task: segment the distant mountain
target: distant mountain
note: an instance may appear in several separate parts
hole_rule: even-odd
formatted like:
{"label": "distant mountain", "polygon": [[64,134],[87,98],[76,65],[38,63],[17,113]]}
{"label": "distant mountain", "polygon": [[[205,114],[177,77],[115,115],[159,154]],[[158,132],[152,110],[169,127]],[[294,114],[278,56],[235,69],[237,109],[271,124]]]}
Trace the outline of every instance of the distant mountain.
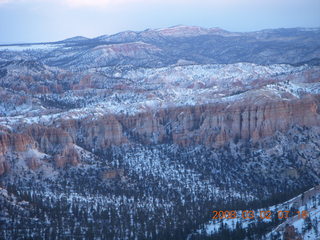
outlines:
{"label": "distant mountain", "polygon": [[82,36],[77,36],[75,37],[67,38],[67,39],[60,41],[63,42],[75,42],[88,40],[90,39]]}
{"label": "distant mountain", "polygon": [[[152,30],[148,29],[140,32],[128,31],[108,36],[106,35],[91,39],[80,37],[71,38],[57,43],[49,43],[20,48],[22,52],[26,57],[38,59],[51,66],[67,67],[81,69],[86,69],[96,67],[113,66],[120,63],[126,65],[156,67],[164,67],[176,63],[180,60],[189,61],[199,64],[226,64],[240,62],[247,62],[261,64],[272,64],[276,63],[297,64],[319,57],[320,53],[320,44],[318,40],[320,36],[320,29],[308,29],[300,28],[267,30],[245,33],[236,33],[228,32],[218,28],[212,28],[208,29],[199,27],[175,26],[176,27]],[[112,59],[108,56],[100,56],[98,62],[92,61],[95,56],[97,47],[102,45],[109,48],[116,47],[115,44],[121,44],[116,48],[129,48],[135,43],[145,43],[145,45],[159,50],[155,52],[146,50],[143,54],[131,55],[129,59],[121,53],[114,52]],[[0,46],[0,50],[8,49],[14,51],[18,50],[20,47],[10,46]],[[1,51],[0,58],[3,58],[4,54],[8,55],[11,53]],[[34,51],[24,52],[30,49],[35,50],[38,48],[44,51]],[[12,57],[16,57],[15,53]]]}

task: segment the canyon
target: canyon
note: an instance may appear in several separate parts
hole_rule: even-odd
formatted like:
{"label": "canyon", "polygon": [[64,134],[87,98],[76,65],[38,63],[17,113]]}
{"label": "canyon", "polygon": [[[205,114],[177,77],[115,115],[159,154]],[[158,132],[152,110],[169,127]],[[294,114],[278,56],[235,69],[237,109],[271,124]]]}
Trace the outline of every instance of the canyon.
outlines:
{"label": "canyon", "polygon": [[[57,42],[0,46],[0,171],[1,203],[6,211],[0,217],[10,224],[7,213],[17,211],[17,221],[10,222],[19,226],[19,220],[26,214],[34,216],[32,222],[39,230],[42,237],[49,221],[55,226],[63,222],[66,229],[87,234],[93,228],[97,235],[116,239],[138,237],[165,239],[187,236],[198,228],[208,220],[207,212],[214,206],[242,206],[247,203],[268,201],[284,193],[300,192],[320,183],[320,160],[320,29],[278,29],[244,33],[235,33],[216,28],[209,29],[185,26],[135,32],[131,31],[89,39],[77,37]],[[143,225],[141,213],[153,219],[156,230]],[[36,220],[40,213],[32,206],[36,202],[45,213],[47,220]],[[67,211],[71,212],[70,217],[60,218],[54,212],[57,207],[62,215]],[[96,230],[107,222],[111,228],[102,233]],[[73,217],[83,224],[83,228],[72,225]],[[116,214],[123,217],[116,225],[114,218]],[[174,225],[165,224],[168,219],[173,219]],[[98,220],[91,226],[93,215]],[[5,229],[2,234],[13,237]],[[124,226],[120,233],[117,224]],[[135,223],[126,222],[134,217]],[[90,203],[92,207],[82,208]]]}

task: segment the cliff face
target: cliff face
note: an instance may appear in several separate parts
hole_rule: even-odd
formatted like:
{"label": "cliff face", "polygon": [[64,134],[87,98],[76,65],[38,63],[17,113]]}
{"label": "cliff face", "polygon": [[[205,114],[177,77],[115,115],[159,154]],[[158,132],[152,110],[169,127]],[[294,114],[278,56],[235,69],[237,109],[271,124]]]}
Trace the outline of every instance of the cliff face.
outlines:
{"label": "cliff face", "polygon": [[[0,47],[0,217],[4,227],[0,229],[0,235],[12,240],[18,234],[27,238],[66,238],[65,232],[76,239],[80,233],[102,239],[163,238],[202,237],[187,229],[200,229],[204,222],[203,213],[208,212],[208,205],[225,207],[233,203],[247,203],[289,196],[294,191],[320,183],[320,29],[284,29],[245,33],[232,33],[221,30],[179,26],[168,29],[148,30],[141,32],[129,32],[93,39],[73,39],[54,43],[9,45]],[[29,221],[24,231],[20,226],[27,216]],[[47,231],[47,225],[56,226],[59,231]],[[145,218],[150,219],[151,227],[145,225]],[[29,232],[30,227],[39,229]],[[108,224],[108,229],[101,231]]]}
{"label": "cliff face", "polygon": [[[276,131],[285,131],[294,125],[307,126],[316,126],[320,124],[319,107],[319,102],[316,97],[308,96],[300,99],[288,101],[284,100],[278,101],[271,100],[256,104],[254,103],[243,102],[212,105],[188,106],[165,109],[141,113],[132,116],[120,115],[106,115],[95,119],[89,118],[78,120],[60,120],[57,127],[33,124],[19,133],[3,132],[0,136],[0,174],[5,173],[9,168],[9,163],[5,161],[7,152],[24,152],[31,148],[52,156],[57,167],[63,167],[68,163],[75,166],[79,163],[80,157],[74,145],[79,145],[93,152],[104,152],[109,146],[133,143],[151,144],[172,143],[183,146],[204,145],[210,148],[222,146],[231,141],[244,141],[248,140],[259,141],[265,137],[273,135]],[[39,165],[38,160],[34,157],[26,159],[28,167],[35,170]]]}
{"label": "cliff face", "polygon": [[249,140],[258,141],[263,138],[271,135],[278,131],[285,131],[293,125],[308,126],[315,126],[320,124],[320,117],[318,112],[319,104],[315,98],[307,97],[303,99],[292,101],[275,101],[265,102],[261,104],[220,104],[215,106],[209,105],[182,107],[168,109],[164,109],[154,112],[150,112],[142,113],[132,116],[117,115],[95,121],[88,119],[71,123],[64,123],[62,127],[71,134],[72,138],[90,148],[94,148],[102,150],[113,145],[117,145],[132,142],[139,142],[145,144],[168,143],[172,143],[184,146],[203,144],[209,147],[214,147],[223,145],[234,140]]}
{"label": "cliff face", "polygon": [[33,170],[37,169],[41,164],[43,156],[34,154],[30,156],[29,151],[36,151],[44,154],[53,160],[56,167],[63,167],[68,163],[74,166],[78,164],[80,160],[80,157],[76,149],[72,139],[68,133],[60,129],[38,125],[31,125],[23,131],[18,133],[4,132],[0,135],[0,176],[10,170],[10,164],[8,160],[10,155],[15,154],[15,158],[22,158],[25,162],[27,167]]}
{"label": "cliff face", "polygon": [[[214,105],[210,104],[206,105],[177,107],[139,113],[131,116],[123,115],[107,115],[93,118],[89,117],[79,120],[70,120],[60,119],[55,126],[45,126],[34,124],[27,127],[19,133],[3,132],[0,136],[0,173],[2,174],[9,170],[9,163],[5,161],[7,152],[24,152],[30,149],[35,149],[52,157],[56,167],[64,167],[68,163],[74,166],[80,162],[80,155],[74,146],[79,145],[92,152],[104,152],[111,146],[132,143],[152,144],[171,143],[186,147],[194,145],[204,145],[210,148],[223,146],[231,141],[245,141],[250,140],[257,142],[264,138],[272,135],[277,131],[284,132],[294,125],[307,126],[320,126],[319,103],[319,96],[306,96],[306,97],[289,101],[285,100],[269,100],[258,103],[250,102],[221,103]],[[32,169],[37,169],[40,160],[34,157],[26,159],[28,166]]]}
{"label": "cliff face", "polygon": [[0,158],[0,176],[5,173],[9,171],[10,168],[7,162],[6,162],[4,157],[2,155]]}
{"label": "cliff face", "polygon": [[[285,132],[293,125],[308,126],[319,126],[320,67],[315,52],[315,59],[301,63],[260,65],[255,60],[240,62],[236,59],[220,62],[229,64],[212,64],[210,59],[192,62],[186,56],[193,52],[182,48],[176,59],[163,58],[164,62],[157,66],[162,57],[163,49],[171,40],[160,39],[165,42],[155,48],[149,44],[140,42],[112,44],[105,42],[89,49],[83,55],[82,48],[69,46],[77,57],[68,56],[69,61],[64,61],[63,68],[50,66],[48,63],[58,62],[65,57],[56,54],[43,56],[41,51],[34,50],[35,55],[25,59],[16,52],[12,52],[13,59],[8,55],[7,61],[0,65],[0,174],[7,172],[17,159],[24,161],[24,165],[35,170],[45,163],[52,163],[56,167],[75,166],[87,157],[80,151],[99,157],[108,152],[109,147],[137,143],[145,145],[160,144],[176,144],[183,147],[203,145],[209,148],[217,148],[225,145],[231,141],[249,141],[258,142],[278,131]],[[258,56],[252,53],[250,59]],[[216,51],[212,56],[218,56]],[[114,61],[120,63],[114,66]],[[191,41],[193,49],[195,44]],[[272,62],[272,58],[266,62]]]}

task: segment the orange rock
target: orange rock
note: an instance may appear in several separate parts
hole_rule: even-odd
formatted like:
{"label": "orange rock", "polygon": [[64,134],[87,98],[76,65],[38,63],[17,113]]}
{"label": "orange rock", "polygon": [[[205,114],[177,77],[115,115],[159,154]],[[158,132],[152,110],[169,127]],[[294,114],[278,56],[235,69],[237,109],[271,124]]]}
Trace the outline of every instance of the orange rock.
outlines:
{"label": "orange rock", "polygon": [[8,162],[6,162],[4,157],[2,156],[0,156],[0,176],[4,174],[5,173],[6,173],[10,170],[10,166]]}
{"label": "orange rock", "polygon": [[76,149],[72,146],[66,146],[60,154],[58,154],[54,157],[54,161],[55,161],[57,167],[66,167],[64,166],[68,163],[74,166],[78,165],[80,161],[80,157]]}
{"label": "orange rock", "polygon": [[41,165],[37,158],[33,157],[29,157],[31,158],[27,158],[26,161],[27,165],[31,170],[35,170],[35,169],[39,168],[40,164]]}

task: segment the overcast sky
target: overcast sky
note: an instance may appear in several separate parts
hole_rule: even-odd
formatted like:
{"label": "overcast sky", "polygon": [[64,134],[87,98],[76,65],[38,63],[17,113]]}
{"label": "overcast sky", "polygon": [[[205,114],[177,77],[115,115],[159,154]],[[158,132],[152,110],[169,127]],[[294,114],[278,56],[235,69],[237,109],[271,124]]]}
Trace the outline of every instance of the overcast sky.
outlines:
{"label": "overcast sky", "polygon": [[219,27],[231,31],[252,31],[270,28],[295,27],[320,27],[320,0],[59,0],[58,0],[0,0],[0,43],[32,42],[51,41],[61,40],[69,37],[78,36],[94,37],[105,34],[111,34],[126,30],[134,30],[139,31],[149,28],[162,28],[180,24],[207,27]]}

